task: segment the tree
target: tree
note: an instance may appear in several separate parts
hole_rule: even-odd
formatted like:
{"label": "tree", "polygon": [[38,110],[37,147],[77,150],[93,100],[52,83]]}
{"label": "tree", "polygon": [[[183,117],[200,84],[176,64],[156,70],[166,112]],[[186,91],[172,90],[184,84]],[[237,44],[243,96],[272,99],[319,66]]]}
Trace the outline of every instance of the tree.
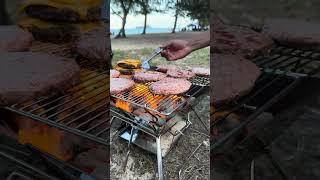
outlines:
{"label": "tree", "polygon": [[10,18],[7,12],[6,8],[7,6],[6,7],[6,2],[5,0],[1,0],[0,3],[0,24],[2,25],[6,25],[10,24]]}
{"label": "tree", "polygon": [[125,28],[127,17],[129,13],[132,9],[134,6],[135,0],[112,0],[112,4],[111,7],[112,13],[118,16],[122,19],[122,24],[121,28],[119,32],[115,37],[116,38],[126,38],[125,29]]}
{"label": "tree", "polygon": [[147,21],[147,17],[150,13],[154,12],[158,12],[162,11],[158,8],[161,4],[161,1],[157,0],[136,0],[137,9],[136,12],[137,14],[141,14],[144,15],[144,26],[142,34],[146,34]]}
{"label": "tree", "polygon": [[185,11],[186,15],[190,17],[190,18],[194,20],[198,20],[199,26],[202,28],[208,25],[209,25],[209,3],[211,3],[207,0],[186,0],[184,1],[180,1],[178,5],[181,9],[183,11]]}
{"label": "tree", "polygon": [[172,33],[175,33],[176,31],[177,24],[178,18],[179,16],[183,16],[184,15],[182,10],[181,9],[179,5],[178,7],[178,5],[181,0],[169,0],[167,4],[167,9],[169,10],[173,10],[175,13],[174,18],[175,16],[175,19],[174,24],[172,29]]}

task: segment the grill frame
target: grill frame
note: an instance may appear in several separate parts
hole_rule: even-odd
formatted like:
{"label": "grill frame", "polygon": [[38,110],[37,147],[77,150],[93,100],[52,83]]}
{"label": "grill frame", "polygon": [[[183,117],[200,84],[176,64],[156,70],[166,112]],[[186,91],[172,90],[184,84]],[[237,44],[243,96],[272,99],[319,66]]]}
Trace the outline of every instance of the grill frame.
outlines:
{"label": "grill frame", "polygon": [[[283,45],[276,44],[271,50],[269,56],[256,56],[251,59],[261,70],[263,73],[257,81],[253,91],[251,91],[248,95],[223,106],[217,108],[211,115],[211,117],[226,110],[231,111],[218,119],[221,119],[209,124],[212,129],[234,112],[242,109],[242,112],[250,112],[248,116],[240,120],[240,124],[215,141],[211,137],[210,142],[211,144],[210,149],[213,154],[219,153],[221,147],[231,138],[235,136],[250,123],[256,120],[259,115],[266,111],[292,91],[298,86],[303,79],[315,76],[320,70],[320,49],[302,48],[302,49],[290,47]],[[274,93],[274,95],[260,104],[260,106],[254,106],[245,103],[251,99],[254,100],[255,96],[265,93],[267,89],[274,86],[276,82],[289,78],[291,82],[284,84],[283,88]],[[261,86],[257,85],[263,80],[265,76],[275,76],[275,78]],[[307,65],[311,64],[314,63],[318,65],[317,67],[313,67],[311,70],[305,69]],[[241,144],[242,142],[237,143]]]}
{"label": "grill frame", "polygon": [[[5,109],[33,120],[39,121],[48,125],[70,133],[97,143],[101,144],[105,146],[109,146],[110,117],[109,116],[110,113],[107,88],[101,92],[96,96],[92,96],[97,89],[103,89],[104,86],[108,87],[109,73],[105,68],[98,68],[96,67],[86,59],[76,58],[83,74],[86,71],[90,72],[84,81],[65,93],[66,94],[38,98],[34,99],[31,104],[24,106],[25,102],[18,103],[4,108]],[[71,44],[56,44],[37,42],[36,40],[31,48],[31,52],[45,52],[51,54],[68,58],[74,57],[71,50]],[[106,92],[106,102],[102,102],[99,106],[100,107],[91,109],[94,106],[105,99],[97,99],[93,104],[87,105],[78,108],[77,106],[85,103],[89,103],[90,98],[80,99],[84,95],[93,94],[89,97],[96,98]],[[45,112],[40,113],[35,113],[41,106],[28,111],[25,110],[34,105],[37,105],[42,102],[45,102],[44,106],[53,105],[48,107]],[[54,115],[58,115],[66,112],[67,111],[71,111],[63,117],[70,117],[76,114],[76,116],[69,120],[67,124],[60,119],[53,119]],[[106,83],[103,82],[103,78],[91,84],[89,82],[101,76],[106,76]],[[47,117],[43,117],[49,109],[50,110],[58,111],[51,114],[51,118]],[[99,124],[90,126],[86,129],[79,129],[84,126],[95,121]],[[63,107],[63,110],[59,109],[64,104],[72,102],[72,107]],[[89,132],[98,127],[103,129],[94,134]],[[77,128],[73,127],[70,122],[75,122],[78,121],[82,121],[77,126]],[[89,92],[85,89],[89,87],[84,84],[92,86],[98,85]],[[85,86],[77,90],[74,90],[82,85]],[[73,97],[76,93],[80,97],[75,98]],[[90,116],[95,113],[99,115]],[[101,117],[106,117],[103,119],[97,119]],[[46,102],[44,101],[49,99],[53,99]],[[106,109],[101,111],[99,108]],[[85,90],[84,94],[80,92]],[[81,110],[84,112],[78,114]],[[67,99],[71,97],[71,101]],[[58,108],[54,108],[55,106],[59,106]],[[102,134],[106,134],[105,136],[101,136]],[[89,108],[92,110],[86,111]],[[63,104],[59,103],[63,101]],[[54,105],[57,103],[58,101],[58,105]]]}

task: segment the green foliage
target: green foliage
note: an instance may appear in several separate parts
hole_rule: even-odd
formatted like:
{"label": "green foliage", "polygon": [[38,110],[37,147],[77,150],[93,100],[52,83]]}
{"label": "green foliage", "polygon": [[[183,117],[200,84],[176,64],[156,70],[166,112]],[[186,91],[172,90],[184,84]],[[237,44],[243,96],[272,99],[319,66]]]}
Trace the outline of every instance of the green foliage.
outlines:
{"label": "green foliage", "polygon": [[207,0],[182,0],[178,3],[178,7],[182,9],[181,10],[185,12],[187,16],[194,20],[198,20],[200,26],[205,26],[209,25],[209,14],[210,2]]}

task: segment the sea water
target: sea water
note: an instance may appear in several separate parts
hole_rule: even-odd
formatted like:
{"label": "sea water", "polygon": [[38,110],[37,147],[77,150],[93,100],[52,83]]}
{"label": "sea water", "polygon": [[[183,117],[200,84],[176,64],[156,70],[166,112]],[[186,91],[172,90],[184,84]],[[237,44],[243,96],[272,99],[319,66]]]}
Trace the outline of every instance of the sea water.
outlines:
{"label": "sea water", "polygon": [[[149,33],[169,33],[173,30],[170,28],[155,28],[150,27],[146,28],[146,30],[147,35]],[[127,36],[128,35],[137,35],[142,33],[143,32],[143,28],[127,28],[125,32]],[[118,34],[119,30],[120,29],[111,29],[112,36],[116,36]]]}

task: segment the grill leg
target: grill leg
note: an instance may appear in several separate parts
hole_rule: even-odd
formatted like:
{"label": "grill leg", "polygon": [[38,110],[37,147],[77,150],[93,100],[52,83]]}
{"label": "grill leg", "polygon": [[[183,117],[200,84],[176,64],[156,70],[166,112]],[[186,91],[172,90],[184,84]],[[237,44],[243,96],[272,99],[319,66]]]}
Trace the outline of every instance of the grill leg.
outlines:
{"label": "grill leg", "polygon": [[163,173],[162,164],[163,166],[162,162],[162,158],[161,145],[160,137],[158,137],[157,139],[156,137],[157,151],[157,158],[158,168],[158,172],[159,180],[163,180]]}
{"label": "grill leg", "polygon": [[128,145],[128,151],[126,155],[123,167],[123,171],[125,171],[127,166],[128,159],[131,151],[131,144],[135,128],[132,127],[131,129],[130,138]]}
{"label": "grill leg", "polygon": [[201,118],[192,106],[190,107],[191,109],[194,113],[198,119],[201,123],[201,124],[208,133],[209,131],[209,129],[206,124]]}

